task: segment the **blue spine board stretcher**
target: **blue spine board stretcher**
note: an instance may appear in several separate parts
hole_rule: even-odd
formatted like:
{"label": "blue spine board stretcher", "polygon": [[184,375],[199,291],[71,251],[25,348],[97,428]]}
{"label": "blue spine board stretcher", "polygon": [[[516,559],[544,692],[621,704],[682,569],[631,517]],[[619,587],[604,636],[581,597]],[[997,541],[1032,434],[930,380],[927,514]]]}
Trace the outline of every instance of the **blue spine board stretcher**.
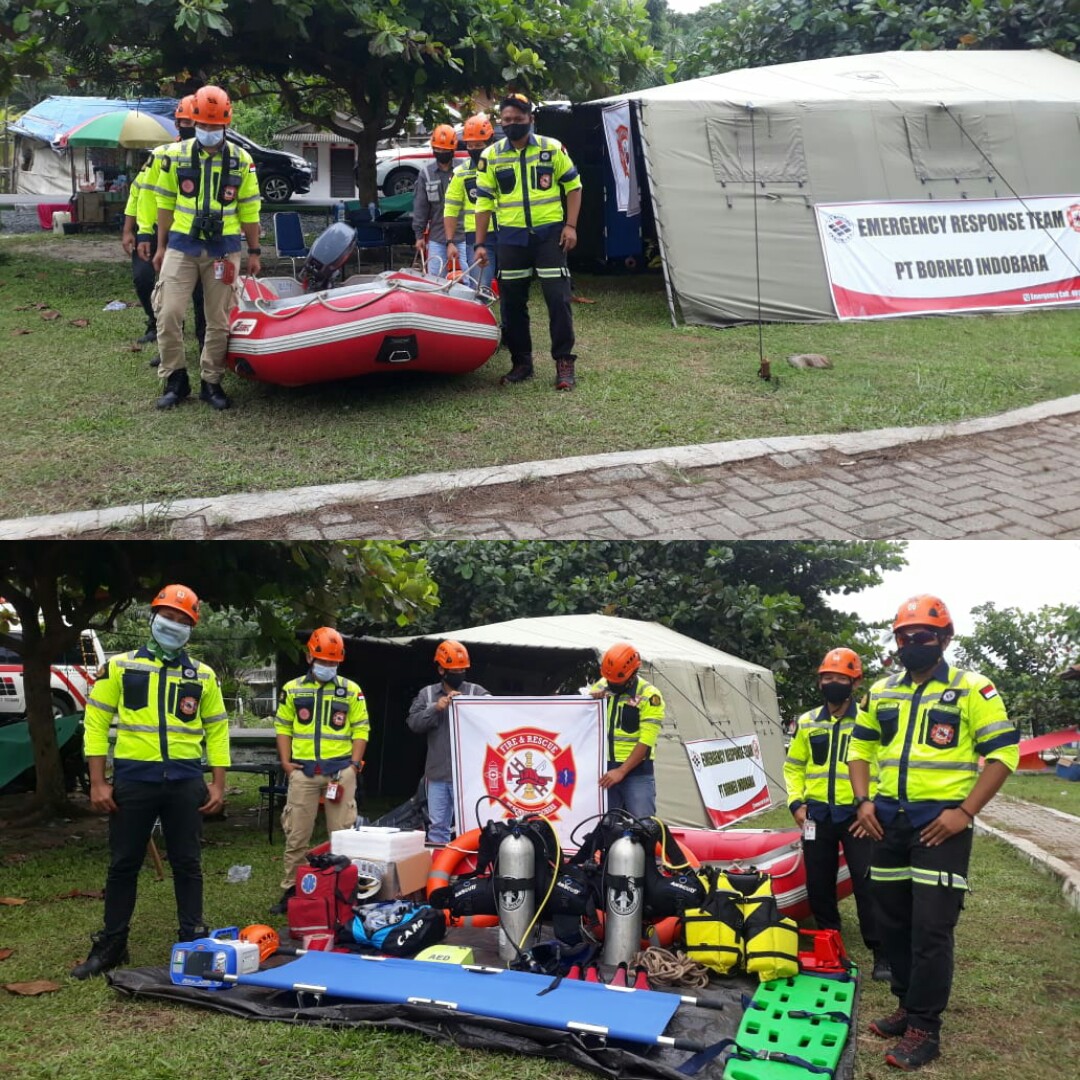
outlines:
{"label": "blue spine board stretcher", "polygon": [[662,1034],[682,1001],[679,995],[564,979],[553,991],[540,995],[554,982],[551,976],[493,968],[463,967],[409,960],[312,951],[287,964],[268,970],[228,978],[230,982],[287,991],[299,991],[370,1002],[434,1005],[476,1015],[648,1044],[675,1042]]}

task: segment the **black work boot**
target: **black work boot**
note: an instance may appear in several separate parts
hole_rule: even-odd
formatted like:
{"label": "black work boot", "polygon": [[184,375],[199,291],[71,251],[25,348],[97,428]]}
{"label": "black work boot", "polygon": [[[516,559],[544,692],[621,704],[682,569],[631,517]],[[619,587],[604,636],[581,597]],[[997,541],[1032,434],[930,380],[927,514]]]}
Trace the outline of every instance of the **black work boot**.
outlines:
{"label": "black work boot", "polygon": [[287,913],[287,908],[288,900],[295,895],[295,885],[285,890],[278,902],[277,902],[268,909],[271,914],[283,915]]}
{"label": "black work boot", "polygon": [[154,356],[148,363],[151,368],[155,368],[159,367],[160,363],[160,356]]}
{"label": "black work boot", "polygon": [[532,378],[534,374],[533,364],[531,358],[513,359],[511,370],[501,377],[500,384],[504,385],[520,383]]}
{"label": "black work boot", "polygon": [[891,982],[891,967],[888,959],[882,952],[874,952],[873,959],[872,979],[875,981]]}
{"label": "black work boot", "polygon": [[940,1043],[938,1037],[930,1032],[909,1026],[900,1042],[885,1055],[886,1063],[905,1071],[914,1071],[934,1060],[940,1056]]}
{"label": "black work boot", "polygon": [[127,949],[127,933],[108,935],[103,931],[92,935],[93,946],[87,959],[71,970],[71,977],[82,980],[101,974],[128,962],[129,956]]}
{"label": "black work boot", "polygon": [[194,941],[199,938],[209,937],[210,931],[208,927],[202,924],[200,924],[188,929],[180,928],[177,934],[176,942],[189,942]]}
{"label": "black work boot", "polygon": [[166,380],[164,393],[158,399],[155,406],[159,409],[169,409],[174,407],[190,395],[191,389],[187,371],[182,368],[170,373]]}
{"label": "black work boot", "polygon": [[555,361],[556,365],[556,372],[555,389],[559,391],[571,391],[576,384],[575,371],[575,362],[573,358],[560,358]]}
{"label": "black work boot", "polygon": [[886,1017],[871,1021],[869,1025],[870,1032],[882,1038],[891,1038],[903,1035],[908,1028],[907,1009],[900,1005],[893,1013]]}
{"label": "black work boot", "polygon": [[156,326],[152,324],[148,324],[147,330],[141,337],[137,339],[137,343],[142,344],[147,344],[156,342],[157,338],[157,333]]}
{"label": "black work boot", "polygon": [[230,408],[231,402],[219,384],[201,380],[200,400],[209,403],[215,410],[224,410]]}

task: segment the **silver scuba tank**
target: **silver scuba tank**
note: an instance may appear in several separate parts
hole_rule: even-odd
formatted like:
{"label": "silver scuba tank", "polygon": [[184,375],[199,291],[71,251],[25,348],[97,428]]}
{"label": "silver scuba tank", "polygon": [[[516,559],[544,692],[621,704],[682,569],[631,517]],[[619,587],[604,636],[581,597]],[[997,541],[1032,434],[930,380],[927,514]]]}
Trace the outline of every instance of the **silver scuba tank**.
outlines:
{"label": "silver scuba tank", "polygon": [[523,941],[535,914],[535,853],[533,844],[516,826],[500,841],[498,857],[498,872],[496,876],[496,897],[499,921],[499,955],[502,960],[510,962],[517,958],[519,949],[525,952],[529,947],[529,942]]}
{"label": "silver scuba tank", "polygon": [[629,964],[640,950],[643,918],[645,852],[641,842],[628,834],[613,842],[608,851],[605,868],[605,907],[604,940],[602,958],[604,964],[614,966],[624,963]]}

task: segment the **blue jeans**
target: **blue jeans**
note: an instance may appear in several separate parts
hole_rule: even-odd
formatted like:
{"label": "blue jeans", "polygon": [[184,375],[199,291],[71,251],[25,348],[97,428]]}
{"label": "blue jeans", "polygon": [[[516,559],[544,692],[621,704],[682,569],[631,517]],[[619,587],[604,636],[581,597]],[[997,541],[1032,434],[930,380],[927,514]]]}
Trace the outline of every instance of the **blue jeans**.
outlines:
{"label": "blue jeans", "polygon": [[430,844],[445,846],[451,840],[451,827],[454,815],[453,783],[446,781],[435,781],[427,780],[426,785],[428,812],[430,820],[427,840]]}
{"label": "blue jeans", "polygon": [[[655,775],[642,775],[640,769],[635,769],[620,783],[607,790],[608,809],[623,809],[636,818],[647,818],[655,815],[656,811]],[[609,768],[614,766],[609,763]]]}
{"label": "blue jeans", "polygon": [[447,275],[447,243],[430,240],[428,242],[426,260],[428,273],[443,277]]}
{"label": "blue jeans", "polygon": [[[477,267],[469,275],[469,284],[476,285],[476,273],[480,274],[479,286],[490,288],[492,282],[497,271],[497,257],[495,243],[485,244],[488,255],[488,262],[486,267]],[[467,233],[466,237],[464,258],[466,266],[471,266],[475,260],[473,249],[475,238],[475,233]]]}

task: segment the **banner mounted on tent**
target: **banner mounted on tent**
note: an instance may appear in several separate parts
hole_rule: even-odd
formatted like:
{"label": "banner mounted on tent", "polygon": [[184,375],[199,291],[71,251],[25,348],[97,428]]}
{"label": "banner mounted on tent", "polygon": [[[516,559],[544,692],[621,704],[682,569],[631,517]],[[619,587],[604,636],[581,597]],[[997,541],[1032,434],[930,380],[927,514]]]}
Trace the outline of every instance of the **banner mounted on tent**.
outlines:
{"label": "banner mounted on tent", "polygon": [[503,820],[513,814],[495,800],[511,805],[517,814],[539,814],[553,821],[563,847],[573,847],[569,836],[577,825],[605,810],[605,801],[598,782],[605,769],[603,703],[599,699],[571,697],[456,697],[452,700],[450,718],[456,822],[459,835],[493,820]]}
{"label": "banner mounted on tent", "polygon": [[617,209],[631,217],[640,215],[640,193],[637,181],[629,102],[603,108],[603,121],[609,160],[615,180]]}
{"label": "banner mounted on tent", "polygon": [[687,741],[685,745],[700,793],[712,824],[717,827],[725,826],[768,807],[772,803],[757,735],[747,735],[721,739]]}
{"label": "banner mounted on tent", "polygon": [[1080,195],[1008,199],[820,204],[815,209],[835,310],[840,320],[891,317],[919,313],[1036,308],[1080,303]]}

